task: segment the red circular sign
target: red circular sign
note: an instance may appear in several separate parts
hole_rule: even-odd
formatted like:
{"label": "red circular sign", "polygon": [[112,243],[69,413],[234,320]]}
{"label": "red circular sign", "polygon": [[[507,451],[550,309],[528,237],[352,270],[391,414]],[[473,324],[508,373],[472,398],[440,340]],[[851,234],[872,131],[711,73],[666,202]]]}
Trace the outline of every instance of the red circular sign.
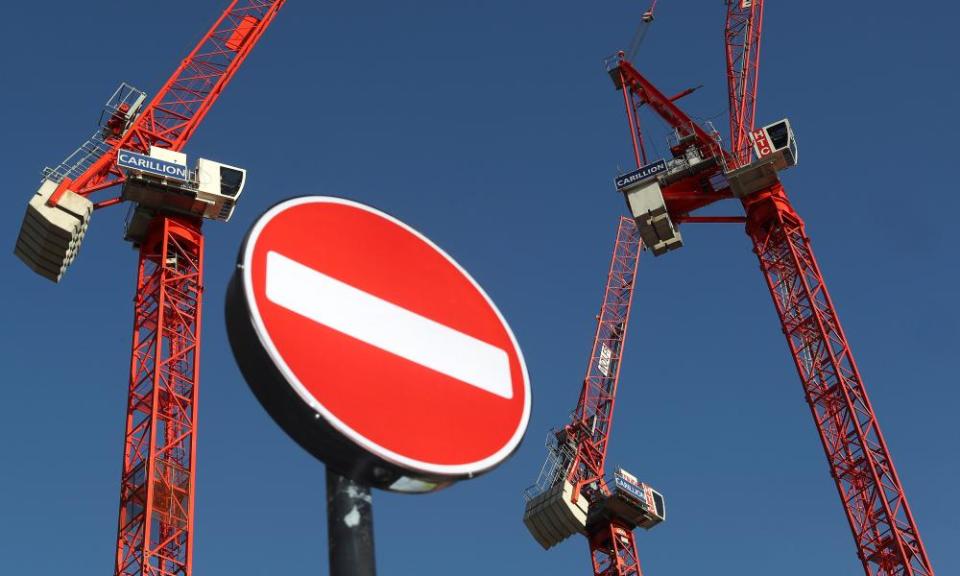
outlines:
{"label": "red circular sign", "polygon": [[306,197],[289,200],[272,208],[255,223],[241,253],[242,285],[251,323],[267,355],[298,398],[348,440],[378,458],[407,470],[445,477],[469,477],[496,466],[516,449],[525,431],[530,411],[529,381],[522,354],[510,328],[488,295],[456,261],[419,232],[381,211],[347,200],[329,197]]}

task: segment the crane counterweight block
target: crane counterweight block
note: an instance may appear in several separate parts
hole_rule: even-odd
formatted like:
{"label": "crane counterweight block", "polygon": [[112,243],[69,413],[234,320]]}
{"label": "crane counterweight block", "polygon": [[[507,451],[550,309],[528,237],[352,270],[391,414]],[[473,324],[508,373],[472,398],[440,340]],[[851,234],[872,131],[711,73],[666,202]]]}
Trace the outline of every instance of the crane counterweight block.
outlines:
{"label": "crane counterweight block", "polygon": [[650,249],[656,257],[683,246],[682,237],[670,217],[657,175],[666,174],[668,164],[662,159],[629,173],[615,178],[615,184],[619,191],[623,193],[631,214],[635,220],[644,245]]}
{"label": "crane counterweight block", "polygon": [[58,183],[51,180],[44,180],[39,190],[28,203],[14,250],[15,254],[30,268],[38,274],[56,283],[60,281],[66,270],[74,260],[87,230],[93,210],[93,202],[68,190],[63,191],[58,202],[52,206],[48,205],[48,199],[58,190]]}
{"label": "crane counterweight block", "polygon": [[666,516],[664,500],[661,494],[646,484],[639,482],[636,477],[621,468],[610,478],[602,478],[590,484],[590,498],[583,494],[574,499],[575,486],[567,479],[562,480],[527,501],[523,520],[531,534],[544,549],[548,549],[577,533],[588,535],[602,529],[610,523],[615,522],[631,530],[639,527],[649,529],[664,521]]}
{"label": "crane counterweight block", "polygon": [[564,479],[528,501],[525,508],[523,519],[524,523],[534,538],[544,549],[548,549],[577,533],[586,534],[586,529],[589,507],[587,499],[582,496],[573,502],[574,485]]}

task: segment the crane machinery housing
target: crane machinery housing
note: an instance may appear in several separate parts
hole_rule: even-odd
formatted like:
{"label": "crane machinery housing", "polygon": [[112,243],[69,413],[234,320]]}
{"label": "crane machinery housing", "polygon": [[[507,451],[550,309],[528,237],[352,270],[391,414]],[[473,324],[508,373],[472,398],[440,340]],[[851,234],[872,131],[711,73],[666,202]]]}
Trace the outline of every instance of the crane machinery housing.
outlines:
{"label": "crane machinery housing", "polygon": [[[203,283],[203,219],[229,221],[246,181],[246,170],[200,158],[191,169],[181,150],[282,7],[285,0],[232,0],[153,98],[123,82],[106,103],[98,130],[60,165],[44,170],[40,189],[29,201],[14,252],[28,267],[47,279],[58,283],[75,258],[95,210],[124,202],[132,204],[124,236],[139,249],[130,368],[114,573],[118,576],[150,575],[187,576],[192,573],[196,447],[197,402]],[[91,195],[120,186],[118,196],[94,202]]]}
{"label": "crane machinery housing", "polygon": [[[594,575],[634,576],[642,574],[632,527],[656,525],[630,521],[635,509],[609,506],[620,490],[619,475],[615,488],[606,480],[604,466],[639,254],[644,245],[658,257],[683,246],[679,225],[690,223],[744,223],[770,292],[854,539],[859,559],[867,576],[932,576],[934,572],[863,383],[801,219],[788,199],[778,173],[797,164],[798,148],[790,122],[785,119],[755,128],[764,0],[725,0],[725,46],[731,142],[724,148],[715,129],[700,126],[674,103],[692,89],[668,98],[635,68],[623,51],[608,61],[607,69],[616,89],[622,93],[637,170],[616,176],[614,185],[625,197],[631,217],[621,219],[587,373],[571,422],[548,438],[548,458],[536,485],[527,490],[524,520],[535,539],[546,548],[578,532],[587,536]],[[644,105],[673,129],[670,158],[648,161],[639,116]],[[740,202],[744,216],[700,216],[692,212],[728,198]],[[660,512],[655,499],[650,498],[644,509]],[[642,18],[644,28],[652,21],[652,9]]]}

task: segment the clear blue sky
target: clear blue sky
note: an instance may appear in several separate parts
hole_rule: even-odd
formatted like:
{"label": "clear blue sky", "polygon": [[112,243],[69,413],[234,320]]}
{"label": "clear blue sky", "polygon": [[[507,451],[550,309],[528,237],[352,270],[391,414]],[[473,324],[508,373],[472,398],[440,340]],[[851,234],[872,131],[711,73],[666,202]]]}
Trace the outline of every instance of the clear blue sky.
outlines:
{"label": "clear blue sky", "polygon": [[[249,185],[231,224],[209,224],[196,521],[196,575],[326,574],[322,467],[287,439],[256,403],[231,359],[224,328],[222,298],[240,241],[255,216],[280,199],[303,194],[343,195],[382,208],[421,229],[471,271],[507,316],[526,354],[536,400],[526,442],[496,472],[430,497],[375,494],[379,568],[384,575],[589,574],[587,547],[581,538],[543,552],[521,525],[521,491],[537,477],[547,430],[562,424],[573,407],[582,377],[622,199],[611,188],[617,166],[629,166],[630,150],[619,96],[600,66],[602,58],[627,44],[645,2],[314,2],[291,0],[199,130],[186,151],[249,168]],[[768,0],[759,118],[791,117],[800,145],[800,166],[784,178],[811,236],[938,574],[960,574],[960,535],[957,349],[960,342],[955,217],[960,209],[953,169],[960,81],[955,59],[957,7],[942,1],[916,7],[893,1],[815,4]],[[122,240],[123,207],[98,212],[79,258],[58,287],[27,271],[11,253],[23,210],[44,165],[56,164],[93,131],[102,104],[121,80],[153,93],[227,1],[168,0],[161,3],[86,1],[11,3],[0,26],[4,176],[0,297],[4,400],[0,404],[0,556],[7,574],[107,574],[112,567],[136,254]],[[609,458],[665,493],[669,521],[638,539],[647,575],[734,574],[747,576],[861,573],[836,492],[758,267],[741,225],[684,227],[685,248],[662,258],[643,257]],[[636,64],[668,93],[702,83],[704,88],[682,102],[691,115],[725,124],[721,2],[664,1]]]}

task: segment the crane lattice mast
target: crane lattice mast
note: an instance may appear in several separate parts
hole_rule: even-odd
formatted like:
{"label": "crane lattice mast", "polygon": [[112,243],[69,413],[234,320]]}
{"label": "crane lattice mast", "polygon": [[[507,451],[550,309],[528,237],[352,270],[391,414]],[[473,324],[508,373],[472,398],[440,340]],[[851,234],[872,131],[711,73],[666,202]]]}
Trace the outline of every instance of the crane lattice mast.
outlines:
{"label": "crane lattice mast", "polygon": [[[611,433],[616,395],[642,243],[636,224],[632,218],[621,217],[587,368],[576,407],[569,423],[550,437],[548,460],[538,485],[529,489],[525,522],[541,544],[547,548],[577,532],[586,536],[590,547],[594,575],[642,576],[633,530],[638,525],[650,526],[662,520],[662,498],[659,506],[660,516],[645,510],[648,496],[652,503],[654,491],[621,469],[611,482],[605,471],[607,448]],[[636,493],[625,494],[632,488]]]}
{"label": "crane lattice mast", "polygon": [[[747,216],[746,232],[751,238],[780,320],[858,549],[858,555],[868,576],[930,576],[934,573],[853,356],[806,233],[804,223],[791,204],[779,180],[750,195],[740,197]],[[728,0],[725,33],[730,114],[731,150],[739,167],[749,165],[754,142],[763,136],[754,134],[764,0]],[[762,146],[758,147],[758,163],[764,162]]]}
{"label": "crane lattice mast", "polygon": [[747,229],[769,288],[834,479],[867,576],[933,576],[933,570],[855,361],[816,260],[802,221],[791,205],[781,185],[777,184],[744,200],[748,220]]}
{"label": "crane lattice mast", "polygon": [[[868,576],[929,576],[934,574],[886,445],[813,252],[802,221],[790,203],[778,178],[745,194],[719,182],[715,177],[724,165],[737,166],[730,151],[715,152],[719,143],[704,130],[690,127],[694,122],[624,59],[617,65],[626,86],[691,144],[707,159],[713,154],[720,157],[691,178],[676,180],[661,191],[676,222],[728,222],[745,221],[763,270],[819,432],[858,550],[858,555]],[[692,210],[735,195],[746,209],[746,217],[699,217],[688,214]],[[770,176],[770,166],[762,158],[727,173],[730,182],[747,181],[750,187]],[[753,173],[762,171],[766,175],[758,181]]]}
{"label": "crane lattice mast", "polygon": [[725,48],[730,124],[730,149],[738,167],[749,163],[751,156],[751,144],[749,137],[754,128],[756,112],[764,0],[727,0],[725,35]]}
{"label": "crane lattice mast", "polygon": [[[131,152],[158,157],[166,151],[175,156],[181,150],[284,4],[284,0],[233,0],[148,104],[143,105],[147,95],[123,83],[106,106],[106,119],[96,134],[58,167],[44,171],[44,184],[28,208],[15,252],[35,271],[57,282],[74,258],[93,210],[132,199],[136,205],[137,231],[134,235],[128,222],[127,237],[139,246],[139,262],[134,305],[134,320],[114,575],[120,576],[188,576],[192,573],[196,447],[196,428],[203,283],[203,236],[201,225],[208,212],[196,213],[199,203],[164,206],[161,199],[147,207],[124,186],[122,195],[93,204],[88,196],[129,182],[129,173],[118,165],[118,154]],[[203,183],[177,184],[193,197],[203,193]],[[168,181],[148,178],[145,185],[162,191]],[[223,183],[225,194],[237,196],[242,185]],[[227,220],[233,208],[233,200],[218,219]],[[216,163],[221,176],[231,168]]]}
{"label": "crane lattice mast", "polygon": [[[603,500],[606,455],[612,426],[616,395],[639,259],[642,246],[636,225],[632,219],[621,217],[591,353],[579,400],[571,421],[564,429],[559,440],[575,447],[573,461],[567,468],[567,481],[574,486],[574,498],[581,496],[596,502]],[[588,536],[594,573],[641,576],[641,570],[632,527],[616,518],[608,518],[589,528]]]}
{"label": "crane lattice mast", "polygon": [[[669,171],[663,178],[662,195],[675,222],[744,222],[759,259],[799,374],[858,548],[858,555],[868,576],[932,576],[933,572],[903,490],[813,252],[802,221],[790,203],[776,173],[796,162],[796,149],[789,123],[782,121],[755,131],[754,126],[763,6],[762,0],[733,0],[728,3],[726,37],[731,121],[731,150],[720,149],[717,137],[700,128],[624,59],[617,65],[621,81],[640,101],[647,104],[676,131],[678,141],[695,150],[699,168],[673,178]],[[746,212],[746,217],[696,217],[690,211],[732,196],[739,198]],[[762,146],[778,148],[779,157]],[[782,145],[767,141],[783,136]],[[722,173],[727,181],[716,177]]]}
{"label": "crane lattice mast", "polygon": [[[621,468],[610,478],[606,472],[606,459],[639,259],[645,241],[634,218],[621,217],[587,368],[576,407],[568,424],[549,438],[547,462],[536,485],[527,490],[524,522],[540,544],[547,549],[577,532],[587,537],[594,576],[643,576],[633,529],[639,526],[649,528],[663,521],[665,514],[664,500],[660,494]],[[638,115],[640,102],[625,90],[624,97],[638,169],[647,161]],[[643,19],[643,33],[653,17],[654,3]]]}
{"label": "crane lattice mast", "polygon": [[[867,576],[930,576],[934,574],[872,407],[803,225],[781,185],[778,172],[797,163],[797,147],[787,119],[755,129],[763,0],[727,0],[725,38],[731,135],[729,150],[722,147],[718,133],[699,126],[674,102],[691,90],[669,98],[637,71],[622,51],[608,69],[616,87],[624,92],[623,99],[638,169],[617,178],[617,188],[625,194],[643,244],[659,256],[683,245],[677,226],[682,223],[744,223],[758,257],[800,379]],[[604,503],[610,489],[601,479],[607,436],[600,445],[592,443],[593,420],[585,420],[579,407],[577,416],[558,438],[574,439],[565,453],[562,441],[550,446],[552,461],[573,463],[566,476],[546,474],[553,493],[563,493],[564,502]],[[612,539],[590,531],[593,509],[583,506],[592,556],[609,559],[601,569],[594,560],[595,574],[638,574],[635,545],[628,525]],[[542,545],[555,543],[548,529],[530,520],[542,515],[562,527],[561,536],[576,532],[576,507],[549,505],[551,490],[540,490],[540,495],[528,501],[525,521]],[[672,158],[647,164],[638,112],[641,106],[647,106],[673,129]],[[692,212],[724,199],[739,199],[746,216],[697,216]],[[580,405],[612,408],[613,401],[585,386]],[[594,538],[604,537],[607,552],[598,556]],[[630,562],[612,562],[631,549]],[[609,420],[600,419],[605,433],[609,434]],[[570,489],[572,480],[580,490]]]}

